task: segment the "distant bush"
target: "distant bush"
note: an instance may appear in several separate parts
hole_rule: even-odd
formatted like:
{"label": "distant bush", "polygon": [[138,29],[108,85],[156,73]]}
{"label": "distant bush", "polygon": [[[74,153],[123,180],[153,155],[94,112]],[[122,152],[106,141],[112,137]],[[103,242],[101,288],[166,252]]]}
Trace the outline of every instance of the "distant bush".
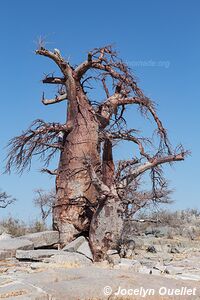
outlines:
{"label": "distant bush", "polygon": [[48,227],[41,221],[35,220],[37,221],[35,221],[32,223],[31,224],[29,227],[29,232],[33,233],[35,232],[39,232],[43,231],[48,230]]}
{"label": "distant bush", "polygon": [[20,236],[25,234],[27,230],[26,226],[24,222],[19,220],[12,217],[8,217],[0,222],[0,226],[2,227],[4,232],[11,234],[13,236]]}
{"label": "distant bush", "polygon": [[36,220],[30,223],[31,224],[26,224],[26,223],[16,218],[10,217],[9,217],[5,219],[0,221],[0,223],[1,231],[5,231],[7,233],[11,234],[11,235],[16,237],[24,235],[28,233],[32,233],[39,232],[47,230],[49,228],[40,221]]}
{"label": "distant bush", "polygon": [[135,219],[127,220],[124,224],[124,228],[123,235],[126,236],[142,235],[150,232],[155,232],[156,236],[157,229],[164,234],[168,238],[173,238],[173,236],[181,236],[186,237],[192,239],[196,239],[196,238],[200,239],[200,211],[196,209],[184,209],[186,210],[174,211],[174,212],[166,210],[160,210],[156,212],[150,212],[152,211],[140,213],[136,215]]}

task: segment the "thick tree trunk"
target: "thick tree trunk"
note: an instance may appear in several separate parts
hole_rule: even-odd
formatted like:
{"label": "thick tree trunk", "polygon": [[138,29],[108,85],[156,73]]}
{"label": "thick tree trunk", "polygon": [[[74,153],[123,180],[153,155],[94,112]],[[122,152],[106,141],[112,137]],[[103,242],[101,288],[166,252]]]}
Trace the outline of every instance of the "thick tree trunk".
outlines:
{"label": "thick tree trunk", "polygon": [[59,230],[60,234],[60,239],[61,245],[64,245],[81,233],[87,233],[89,231],[89,227],[94,210],[94,208],[97,204],[97,193],[95,188],[91,183],[90,177],[87,169],[85,165],[85,159],[89,158],[92,165],[96,171],[100,165],[100,155],[98,149],[98,123],[94,115],[90,105],[85,95],[80,86],[77,87],[76,103],[69,103],[68,110],[68,125],[70,121],[72,125],[72,131],[65,137],[64,135],[63,146],[64,148],[61,154],[57,178],[56,179],[56,187],[57,199],[53,211],[53,224],[55,229]]}
{"label": "thick tree trunk", "polygon": [[90,244],[93,254],[95,262],[96,261],[104,260],[107,250],[114,248],[115,250],[122,233],[123,223],[121,205],[119,198],[114,196],[112,197],[107,197],[106,200],[101,203],[96,211],[93,216],[92,221],[90,225]]}
{"label": "thick tree trunk", "polygon": [[103,183],[107,185],[110,189],[110,193],[100,201],[97,209],[93,216],[92,221],[90,225],[90,231],[89,235],[90,239],[90,243],[95,261],[100,261],[104,258],[108,249],[115,248],[121,236],[123,224],[121,202],[116,191],[114,180],[114,171],[115,173],[112,151],[112,143],[110,140],[106,140],[104,144],[102,163],[102,175]]}

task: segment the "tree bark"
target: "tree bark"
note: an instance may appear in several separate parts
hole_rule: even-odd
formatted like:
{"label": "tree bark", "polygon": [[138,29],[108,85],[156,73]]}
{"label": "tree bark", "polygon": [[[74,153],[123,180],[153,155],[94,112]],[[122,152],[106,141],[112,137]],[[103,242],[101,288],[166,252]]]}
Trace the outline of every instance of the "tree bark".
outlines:
{"label": "tree bark", "polygon": [[53,228],[60,231],[60,240],[62,246],[73,239],[81,233],[87,234],[94,209],[97,204],[97,193],[95,188],[91,183],[90,177],[87,169],[84,163],[86,158],[89,158],[94,170],[98,169],[100,165],[100,155],[98,149],[98,123],[86,96],[78,83],[76,85],[76,99],[72,99],[68,106],[68,115],[67,122],[72,124],[72,130],[66,137],[64,134],[63,143],[63,149],[61,152],[60,160],[56,182],[56,190],[57,198],[53,210]]}
{"label": "tree bark", "polygon": [[89,236],[90,244],[93,254],[95,261],[100,261],[104,259],[106,255],[107,250],[112,249],[116,249],[117,244],[120,239],[122,233],[123,225],[122,211],[121,206],[121,202],[119,198],[112,196],[108,196],[105,200],[100,203],[96,211],[93,216],[90,226],[90,232]]}
{"label": "tree bark", "polygon": [[[113,159],[112,148],[112,142],[107,138],[104,143],[103,155],[102,160],[102,179],[103,183],[108,187],[110,191],[107,195],[103,195],[103,199],[99,198],[99,204],[97,209],[93,216],[90,226],[89,238],[91,247],[95,261],[103,260],[105,256],[108,249],[112,248],[116,249],[116,245],[119,240],[121,236],[123,225],[121,202],[117,193],[114,181],[114,177],[115,171]],[[103,194],[103,192],[99,194]]]}

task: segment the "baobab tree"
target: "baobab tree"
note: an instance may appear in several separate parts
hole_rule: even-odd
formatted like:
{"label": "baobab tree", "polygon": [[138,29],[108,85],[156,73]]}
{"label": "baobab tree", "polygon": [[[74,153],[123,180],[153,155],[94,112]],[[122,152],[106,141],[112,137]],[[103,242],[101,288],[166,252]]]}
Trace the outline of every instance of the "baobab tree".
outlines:
{"label": "baobab tree", "polygon": [[[127,196],[136,191],[141,177],[145,172],[150,171],[152,183],[152,191],[145,195],[138,197],[136,201],[132,202],[132,214],[150,200],[161,202],[166,196],[166,186],[162,174],[162,165],[184,160],[186,153],[181,146],[173,150],[168,139],[167,133],[157,114],[154,103],[148,98],[138,86],[134,76],[129,68],[118,56],[111,46],[94,49],[88,53],[86,60],[77,66],[73,66],[63,57],[58,49],[51,51],[41,45],[35,54],[47,57],[56,64],[60,72],[59,77],[52,74],[44,76],[43,84],[58,85],[58,92],[54,98],[48,100],[43,93],[42,101],[43,105],[53,105],[63,101],[67,101],[66,116],[65,124],[55,123],[47,123],[42,120],[37,120],[24,132],[10,141],[7,168],[9,172],[14,165],[20,173],[27,167],[30,167],[31,160],[34,155],[39,155],[45,166],[43,171],[56,176],[56,199],[53,209],[53,228],[60,231],[60,243],[64,245],[82,233],[88,236],[95,260],[102,259],[106,251],[121,234],[124,213],[128,211]],[[125,110],[127,106],[137,106],[140,112],[146,119],[150,118],[154,121],[159,141],[158,145],[153,145],[153,140],[141,136],[135,128],[128,128],[125,118]],[[113,157],[113,147],[117,141],[131,141],[138,149],[132,155],[132,159],[125,161],[120,161],[116,166]],[[101,102],[96,99],[90,99],[89,89],[95,82],[100,82],[105,95]],[[53,156],[57,151],[61,151],[57,170],[49,170],[47,166]]]}

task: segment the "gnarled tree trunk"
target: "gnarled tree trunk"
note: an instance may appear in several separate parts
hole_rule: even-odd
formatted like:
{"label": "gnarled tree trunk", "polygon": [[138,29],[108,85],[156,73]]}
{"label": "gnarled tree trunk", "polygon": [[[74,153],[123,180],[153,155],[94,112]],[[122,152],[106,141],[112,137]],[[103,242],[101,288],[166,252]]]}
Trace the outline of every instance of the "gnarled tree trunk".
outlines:
{"label": "gnarled tree trunk", "polygon": [[[76,93],[75,97],[68,105],[68,116],[67,123],[72,125],[72,129],[68,135],[64,135],[63,142],[63,149],[61,152],[60,161],[58,169],[58,174],[56,180],[56,189],[57,199],[53,209],[53,228],[59,230],[60,234],[60,241],[62,245],[64,245],[81,233],[86,235],[89,230],[90,222],[95,208],[97,204],[97,193],[95,188],[91,183],[87,168],[85,165],[85,159],[90,158],[91,164],[96,171],[98,171],[100,164],[100,154],[98,150],[98,123],[93,111],[79,83],[76,83]],[[72,101],[76,102],[74,105],[70,105]]]}
{"label": "gnarled tree trunk", "polygon": [[[89,238],[91,246],[95,261],[103,260],[108,249],[112,248],[116,248],[117,243],[121,236],[123,226],[123,222],[121,201],[118,195],[116,187],[114,180],[115,170],[113,159],[112,148],[112,143],[109,139],[105,139],[104,146],[102,158],[102,185],[105,184],[105,194],[103,186],[100,191],[101,199],[99,196],[99,202],[98,207],[93,216],[90,226]],[[106,187],[110,190],[107,193]]]}

